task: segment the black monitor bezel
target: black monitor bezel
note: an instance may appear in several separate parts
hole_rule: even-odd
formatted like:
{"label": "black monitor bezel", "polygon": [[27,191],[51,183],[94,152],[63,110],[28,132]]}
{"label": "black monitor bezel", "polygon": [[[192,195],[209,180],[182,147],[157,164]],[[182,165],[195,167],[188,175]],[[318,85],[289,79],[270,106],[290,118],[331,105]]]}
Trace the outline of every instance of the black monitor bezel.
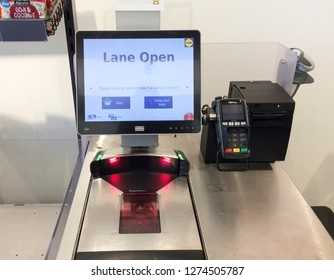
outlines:
{"label": "black monitor bezel", "polygon": [[[201,131],[201,96],[200,51],[200,32],[196,30],[149,30],[147,31],[78,31],[76,34],[76,58],[77,104],[76,111],[78,134],[85,135],[132,134],[161,134],[196,133]],[[84,50],[83,45],[84,39],[95,39],[117,38],[119,39],[124,38],[128,39],[135,38],[194,38],[194,120],[166,121],[121,121],[99,122],[85,121],[84,75]]]}

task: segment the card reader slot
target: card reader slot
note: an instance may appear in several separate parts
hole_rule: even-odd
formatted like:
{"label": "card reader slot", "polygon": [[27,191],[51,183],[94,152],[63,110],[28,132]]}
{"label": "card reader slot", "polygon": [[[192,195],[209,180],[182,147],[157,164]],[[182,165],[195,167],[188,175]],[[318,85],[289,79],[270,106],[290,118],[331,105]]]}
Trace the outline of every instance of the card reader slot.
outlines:
{"label": "card reader slot", "polygon": [[285,126],[286,120],[285,122],[286,113],[282,112],[278,113],[254,113],[250,116],[251,124],[252,127],[272,127]]}

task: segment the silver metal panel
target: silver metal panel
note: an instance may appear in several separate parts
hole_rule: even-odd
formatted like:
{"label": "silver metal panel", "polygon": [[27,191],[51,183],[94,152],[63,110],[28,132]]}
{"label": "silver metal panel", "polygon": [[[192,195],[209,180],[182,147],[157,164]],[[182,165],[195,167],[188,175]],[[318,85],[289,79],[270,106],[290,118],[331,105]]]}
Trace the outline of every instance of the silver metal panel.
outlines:
{"label": "silver metal panel", "polygon": [[201,243],[191,200],[187,180],[184,178],[177,178],[158,191],[158,198],[161,228],[161,233],[120,234],[119,229],[121,202],[121,198],[122,192],[117,189],[102,179],[93,179],[90,193],[77,252],[121,251],[134,250],[202,250]]}
{"label": "silver metal panel", "polygon": [[0,260],[39,260],[44,259],[54,230],[61,207],[61,204],[24,204],[20,205],[2,204],[0,208]]}
{"label": "silver metal panel", "polygon": [[191,164],[190,179],[201,230],[208,259],[334,259],[334,242],[292,181],[279,163],[272,164],[270,170],[251,170],[244,172],[221,172],[217,171],[215,164],[204,164],[198,149],[192,149],[188,147],[199,147],[199,136],[194,136],[178,137],[172,141],[164,142],[184,151]]}

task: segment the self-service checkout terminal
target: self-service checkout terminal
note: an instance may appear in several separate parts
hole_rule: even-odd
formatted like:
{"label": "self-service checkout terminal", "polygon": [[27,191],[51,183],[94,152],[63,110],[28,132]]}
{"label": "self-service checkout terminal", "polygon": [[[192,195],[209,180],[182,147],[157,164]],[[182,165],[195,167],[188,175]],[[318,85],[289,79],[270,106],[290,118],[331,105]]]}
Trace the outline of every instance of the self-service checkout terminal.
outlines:
{"label": "self-service checkout terminal", "polygon": [[[319,224],[309,211],[294,184],[278,163],[271,164],[271,170],[251,170],[247,172],[218,172],[215,165],[217,150],[222,150],[227,142],[224,153],[231,153],[229,139],[238,134],[238,143],[249,150],[231,150],[235,153],[244,152],[242,160],[247,159],[251,163],[261,159],[261,149],[254,159],[254,133],[262,133],[270,127],[277,131],[288,127],[288,120],[284,123],[278,114],[285,112],[288,118],[290,105],[283,106],[284,102],[270,104],[270,100],[251,99],[261,90],[260,84],[235,82],[234,90],[241,94],[228,95],[226,99],[242,99],[246,101],[249,123],[241,123],[245,117],[244,102],[227,104],[219,99],[215,100],[222,110],[221,135],[226,135],[225,142],[218,146],[216,130],[211,129],[217,122],[210,122],[202,127],[202,135],[191,133],[200,131],[201,114],[200,110],[199,41],[198,32],[181,31],[165,32],[96,32],[90,33],[78,33],[77,55],[78,107],[78,127],[81,134],[105,135],[110,133],[122,135],[122,146],[118,136],[95,136],[91,138],[76,187],[74,198],[64,205],[62,217],[67,219],[64,231],[58,229],[61,240],[59,251],[54,238],[57,259],[206,259],[303,258],[320,258],[332,256],[328,249],[332,244],[332,240],[325,239]],[[156,146],[155,136],[148,141],[147,136],[168,133],[160,138],[160,146]],[[254,132],[253,116],[263,114],[257,122],[258,132]],[[216,53],[216,46],[208,45],[205,53]],[[174,133],[188,133],[175,138]],[[263,90],[261,95],[270,94],[269,90]],[[279,160],[278,155],[274,153],[274,160]],[[234,132],[233,126],[242,128]],[[224,124],[225,118],[232,123]],[[265,109],[275,105],[269,112]],[[214,153],[209,152],[210,148],[215,148]],[[265,119],[269,116],[274,116],[271,120]],[[70,214],[66,218],[67,208]],[[248,135],[244,130],[249,128]],[[312,231],[308,230],[311,223]]]}
{"label": "self-service checkout terminal", "polygon": [[[205,255],[192,198],[189,175],[189,162],[186,154],[171,147],[158,147],[157,134],[198,133],[201,127],[200,92],[200,35],[198,31],[189,30],[169,31],[81,31],[77,33],[77,122],[79,134],[87,135],[122,134],[122,147],[111,147],[97,152],[90,165],[91,177],[76,247],[74,259],[204,259]],[[282,159],[285,155],[287,143],[282,147],[284,151],[278,155],[275,147],[273,157],[267,158],[272,153],[265,153],[265,159],[261,158],[261,151],[269,145],[277,145],[271,140],[262,147],[257,147],[258,139],[272,134],[265,133],[270,129],[281,137],[289,139],[294,103],[282,88],[269,82],[251,83],[233,82],[230,88],[228,97],[215,99],[211,106],[215,121],[202,128],[201,151],[205,163],[220,162],[220,158],[229,161],[236,161],[243,167],[237,170],[247,170],[248,163],[258,160],[268,162]],[[211,113],[208,106],[206,113]],[[266,85],[265,93],[261,92]]]}
{"label": "self-service checkout terminal", "polygon": [[91,178],[74,259],[201,259],[205,258],[189,186],[189,161],[184,153],[171,147],[158,147],[157,134],[196,133],[200,131],[200,35],[198,31],[184,30],[182,31],[81,31],[77,33],[77,86],[78,96],[77,103],[78,129],[80,134],[89,135],[122,134],[122,147],[113,147],[97,152],[90,166]]}

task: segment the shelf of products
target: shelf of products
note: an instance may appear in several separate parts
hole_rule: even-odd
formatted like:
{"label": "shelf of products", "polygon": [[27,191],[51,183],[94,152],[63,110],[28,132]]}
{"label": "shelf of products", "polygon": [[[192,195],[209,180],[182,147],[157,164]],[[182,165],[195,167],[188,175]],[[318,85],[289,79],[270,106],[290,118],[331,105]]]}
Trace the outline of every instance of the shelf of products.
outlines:
{"label": "shelf of products", "polygon": [[0,41],[6,42],[7,41],[47,41],[49,36],[54,35],[61,20],[63,15],[63,11],[66,4],[66,0],[0,0]]}

